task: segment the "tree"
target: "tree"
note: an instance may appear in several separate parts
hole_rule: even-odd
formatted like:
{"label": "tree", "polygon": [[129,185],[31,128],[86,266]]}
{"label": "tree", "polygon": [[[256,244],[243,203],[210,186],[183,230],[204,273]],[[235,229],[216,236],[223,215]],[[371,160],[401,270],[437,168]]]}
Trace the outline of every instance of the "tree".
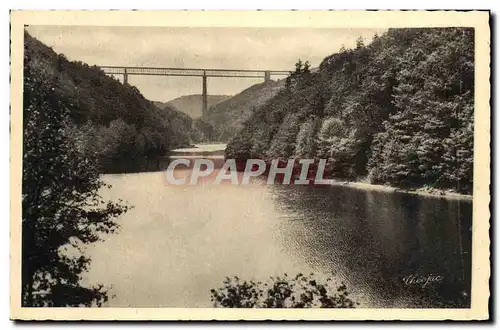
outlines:
{"label": "tree", "polygon": [[301,59],[298,59],[298,60],[295,65],[295,73],[298,74],[302,73],[303,69],[303,63]]}
{"label": "tree", "polygon": [[270,278],[269,282],[252,281],[242,280],[236,276],[232,278],[227,277],[223,282],[223,287],[211,290],[211,299],[216,307],[241,308],[354,308],[359,304],[348,298],[349,294],[346,287],[343,283],[339,286],[334,286],[331,279],[328,278],[324,283],[315,278],[314,274],[306,276],[300,273],[290,279],[286,273],[283,277]]}
{"label": "tree", "polygon": [[285,87],[287,91],[299,85],[300,87],[300,83],[309,82],[311,77],[310,64],[307,60],[304,64],[299,58],[295,65],[295,71],[291,72],[289,76],[285,79]]}
{"label": "tree", "polygon": [[360,35],[356,40],[356,49],[360,49],[364,47],[365,46],[364,44],[364,40]]}
{"label": "tree", "polygon": [[317,156],[320,158],[328,159],[329,169],[333,175],[348,178],[355,177],[354,160],[358,146],[358,142],[356,138],[356,131],[348,129],[343,121],[337,118],[331,117],[326,117],[322,123],[317,136]]}
{"label": "tree", "polygon": [[27,307],[48,306],[83,306],[100,305],[108,299],[104,286],[83,287],[80,283],[82,273],[87,270],[90,260],[83,252],[82,245],[100,240],[101,234],[114,232],[118,226],[113,219],[128,209],[122,203],[106,202],[99,196],[99,190],[107,186],[101,181],[96,160],[84,156],[75,140],[69,135],[70,130],[69,110],[54,93],[57,81],[29,65],[30,56],[25,54],[23,106],[23,171],[22,194],[22,305]]}
{"label": "tree", "polygon": [[279,128],[275,134],[267,152],[270,157],[279,157],[288,158],[293,156],[295,151],[295,147],[297,136],[300,128],[298,118],[295,113],[290,113],[286,115]]}
{"label": "tree", "polygon": [[295,150],[295,156],[302,157],[311,158],[316,152],[316,145],[315,136],[317,132],[318,120],[314,118],[310,118],[300,126],[299,134],[297,134]]}
{"label": "tree", "polygon": [[310,65],[309,61],[306,61],[304,64],[304,66],[302,70],[302,73],[310,73]]}

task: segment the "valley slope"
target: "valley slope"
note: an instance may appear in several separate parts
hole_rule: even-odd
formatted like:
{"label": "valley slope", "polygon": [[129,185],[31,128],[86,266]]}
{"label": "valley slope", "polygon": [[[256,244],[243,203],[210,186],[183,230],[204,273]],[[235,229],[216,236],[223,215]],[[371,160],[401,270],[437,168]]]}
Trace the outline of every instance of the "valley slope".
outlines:
{"label": "valley slope", "polygon": [[[464,193],[472,193],[474,120],[474,30],[465,28],[428,28],[424,29],[392,29],[380,36],[376,36],[368,46],[359,38],[355,49],[343,49],[325,58],[316,73],[299,63],[295,72],[286,79],[286,86],[260,106],[240,118],[249,117],[227,147],[226,156],[237,159],[260,158],[268,159],[283,158],[319,158],[328,160],[328,176],[408,188],[444,189]],[[220,121],[216,115],[224,101],[209,112],[214,123]],[[231,111],[242,109],[236,106]],[[232,120],[240,125],[240,121]]]}
{"label": "valley slope", "polygon": [[35,39],[25,32],[25,51],[24,64],[33,79],[44,81],[51,86],[50,93],[47,97],[53,101],[55,106],[67,108],[70,119],[73,138],[78,142],[81,151],[98,157],[104,171],[112,171],[115,164],[127,160],[164,155],[171,149],[190,145],[191,119],[186,115],[168,106],[160,109],[142,95],[136,87],[122,84],[117,80],[104,74],[98,67],[67,60],[64,55],[55,53],[52,49]]}

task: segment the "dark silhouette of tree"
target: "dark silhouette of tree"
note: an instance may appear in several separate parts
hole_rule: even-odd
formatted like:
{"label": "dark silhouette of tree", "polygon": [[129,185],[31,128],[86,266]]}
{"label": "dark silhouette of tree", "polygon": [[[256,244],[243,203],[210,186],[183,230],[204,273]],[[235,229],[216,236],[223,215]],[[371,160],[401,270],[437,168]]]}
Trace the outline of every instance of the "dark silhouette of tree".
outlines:
{"label": "dark silhouette of tree", "polygon": [[298,60],[295,65],[295,73],[298,74],[302,73],[303,69],[303,63],[301,59],[298,59]]}
{"label": "dark silhouette of tree", "polygon": [[364,47],[365,46],[364,44],[364,40],[360,35],[356,40],[356,49],[359,49]]}
{"label": "dark silhouette of tree", "polygon": [[304,68],[302,69],[302,73],[310,73],[310,65],[309,61],[306,61],[304,64]]}
{"label": "dark silhouette of tree", "polygon": [[300,273],[293,277],[288,277],[287,273],[283,277],[270,278],[269,282],[251,281],[242,280],[236,276],[232,278],[227,277],[223,282],[223,287],[211,290],[211,299],[216,307],[239,308],[354,308],[359,304],[348,298],[349,294],[345,285],[335,286],[329,278],[323,283],[315,278],[314,274],[306,276]]}
{"label": "dark silhouette of tree", "polygon": [[100,305],[108,299],[103,285],[87,288],[80,285],[81,275],[87,269],[90,259],[82,253],[82,245],[101,240],[101,234],[113,233],[117,227],[114,218],[128,209],[121,203],[105,202],[99,195],[99,190],[107,186],[101,181],[96,160],[84,156],[79,149],[79,142],[70,135],[70,111],[55,93],[58,83],[56,78],[47,76],[43,70],[36,71],[30,64],[30,53],[25,53],[23,107],[23,171],[22,194],[22,305],[27,307],[48,306],[82,306]]}

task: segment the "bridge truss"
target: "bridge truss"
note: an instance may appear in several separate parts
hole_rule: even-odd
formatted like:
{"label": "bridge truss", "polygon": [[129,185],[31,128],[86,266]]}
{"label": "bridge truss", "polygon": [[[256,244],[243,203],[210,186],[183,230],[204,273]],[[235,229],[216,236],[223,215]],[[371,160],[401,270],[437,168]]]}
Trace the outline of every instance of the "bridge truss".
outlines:
{"label": "bridge truss", "polygon": [[289,75],[290,71],[278,70],[242,70],[220,69],[207,69],[185,68],[172,68],[150,67],[137,67],[115,66],[99,66],[107,75],[123,75],[123,84],[128,84],[128,78],[130,75],[153,76],[167,76],[190,77],[198,77],[202,78],[202,93],[203,97],[202,112],[204,115],[207,110],[207,77],[227,77],[263,79],[266,82],[271,80],[271,76],[278,77],[285,77]]}

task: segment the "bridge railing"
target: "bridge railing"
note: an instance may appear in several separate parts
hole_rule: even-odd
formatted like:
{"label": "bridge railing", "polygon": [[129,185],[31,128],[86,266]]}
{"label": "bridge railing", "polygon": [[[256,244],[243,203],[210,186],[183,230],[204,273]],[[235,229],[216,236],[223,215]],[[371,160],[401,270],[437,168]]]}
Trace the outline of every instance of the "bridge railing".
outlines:
{"label": "bridge railing", "polygon": [[134,67],[112,66],[99,66],[106,74],[123,75],[151,75],[170,76],[213,77],[238,77],[259,78],[268,79],[272,76],[288,76],[291,72],[282,70],[251,70],[217,69],[207,69],[185,68],[171,68],[149,67]]}

